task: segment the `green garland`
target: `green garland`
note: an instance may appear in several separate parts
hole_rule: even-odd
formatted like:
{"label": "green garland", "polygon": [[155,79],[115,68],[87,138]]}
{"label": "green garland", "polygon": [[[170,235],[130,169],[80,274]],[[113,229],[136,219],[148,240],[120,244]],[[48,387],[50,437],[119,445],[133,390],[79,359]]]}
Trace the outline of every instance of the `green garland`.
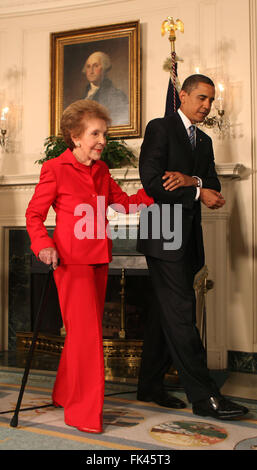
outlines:
{"label": "green garland", "polygon": [[[116,141],[118,140],[112,140],[108,135],[106,145],[102,153],[101,159],[107,164],[110,169],[119,168],[123,166],[130,165],[136,167],[136,158],[132,151],[128,148],[124,140]],[[40,159],[35,161],[35,163],[42,164],[46,161],[57,157],[64,152],[68,148],[62,137],[58,136],[50,136],[45,139],[44,146],[44,152],[45,156]]]}

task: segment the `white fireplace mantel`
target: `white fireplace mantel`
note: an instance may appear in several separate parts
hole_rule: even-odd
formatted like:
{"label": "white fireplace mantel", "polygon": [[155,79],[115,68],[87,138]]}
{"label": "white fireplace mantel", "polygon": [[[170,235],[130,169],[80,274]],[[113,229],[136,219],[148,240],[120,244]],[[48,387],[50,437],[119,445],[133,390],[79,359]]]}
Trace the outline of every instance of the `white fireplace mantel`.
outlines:
{"label": "white fireplace mantel", "polygon": [[[219,164],[216,164],[216,170],[219,177],[241,178],[246,169],[243,164],[239,163],[223,163]],[[116,179],[121,180],[136,180],[140,179],[139,176],[139,172],[138,168],[121,168],[119,169],[111,169],[112,176]]]}
{"label": "white fireplace mantel", "polygon": [[[39,173],[35,174],[13,175],[0,175],[0,186],[15,186],[32,185],[36,185],[39,179]],[[243,174],[246,169],[241,163],[221,163],[216,165],[216,170],[219,177],[236,178],[241,178]],[[140,180],[138,168],[124,167],[126,168],[112,169],[110,170],[112,175],[116,180],[129,181],[138,181]]]}

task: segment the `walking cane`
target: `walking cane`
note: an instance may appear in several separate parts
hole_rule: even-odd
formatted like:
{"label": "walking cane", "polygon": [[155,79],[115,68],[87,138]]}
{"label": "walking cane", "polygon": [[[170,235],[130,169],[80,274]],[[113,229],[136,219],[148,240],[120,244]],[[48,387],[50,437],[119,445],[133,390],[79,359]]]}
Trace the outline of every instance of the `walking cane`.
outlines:
{"label": "walking cane", "polygon": [[24,372],[21,386],[14,414],[10,424],[11,427],[17,427],[18,423],[18,415],[20,408],[24,392],[28,377],[34,351],[39,330],[44,309],[44,303],[50,282],[53,269],[52,265],[50,265],[47,277],[41,296],[40,303],[35,323],[32,341],[30,347],[28,354],[25,368]]}

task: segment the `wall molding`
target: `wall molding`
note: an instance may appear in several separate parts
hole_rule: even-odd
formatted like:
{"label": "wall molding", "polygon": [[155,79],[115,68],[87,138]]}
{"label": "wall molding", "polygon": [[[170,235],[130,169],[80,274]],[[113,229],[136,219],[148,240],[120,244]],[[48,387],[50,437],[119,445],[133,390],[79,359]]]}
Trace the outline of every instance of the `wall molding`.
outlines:
{"label": "wall molding", "polygon": [[79,8],[96,7],[100,7],[105,6],[110,4],[123,3],[127,2],[132,0],[1,0],[0,11],[0,18],[4,18],[28,15],[53,12],[57,12],[61,11],[78,9]]}
{"label": "wall molding", "polygon": [[250,48],[251,94],[251,114],[252,156],[253,181],[252,202],[253,212],[252,216],[253,226],[253,250],[252,254],[253,260],[253,276],[252,280],[253,284],[252,288],[253,296],[253,335],[254,351],[257,352],[257,294],[256,290],[257,274],[257,90],[257,23],[257,0],[249,0],[250,14]]}

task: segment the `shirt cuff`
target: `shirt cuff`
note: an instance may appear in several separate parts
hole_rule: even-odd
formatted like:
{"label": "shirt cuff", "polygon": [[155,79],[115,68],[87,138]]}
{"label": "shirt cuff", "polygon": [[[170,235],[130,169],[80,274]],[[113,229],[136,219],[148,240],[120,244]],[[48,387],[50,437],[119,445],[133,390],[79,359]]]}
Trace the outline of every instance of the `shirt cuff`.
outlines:
{"label": "shirt cuff", "polygon": [[196,193],[195,200],[197,201],[199,199],[200,195],[200,187],[196,187]]}
{"label": "shirt cuff", "polygon": [[197,176],[193,175],[193,178],[196,178],[198,182],[198,183],[197,187],[202,188],[202,179]]}

